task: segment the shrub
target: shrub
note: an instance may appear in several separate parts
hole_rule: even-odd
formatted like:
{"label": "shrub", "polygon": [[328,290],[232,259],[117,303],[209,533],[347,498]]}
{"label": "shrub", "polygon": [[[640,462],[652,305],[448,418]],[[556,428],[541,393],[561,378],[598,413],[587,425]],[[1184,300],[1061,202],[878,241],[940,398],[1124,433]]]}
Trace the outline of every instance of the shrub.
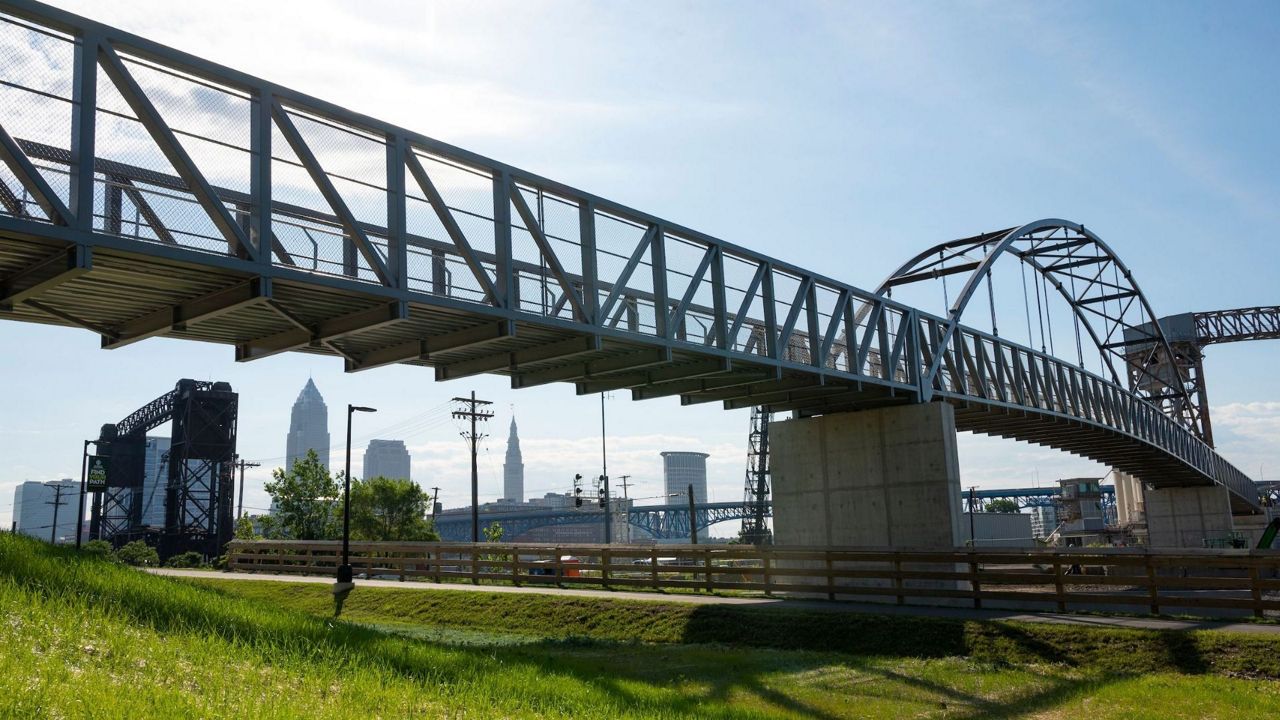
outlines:
{"label": "shrub", "polygon": [[166,567],[179,568],[197,568],[205,565],[203,555],[194,551],[189,551],[171,557],[164,563]]}
{"label": "shrub", "polygon": [[97,539],[88,541],[82,545],[81,551],[84,555],[88,556],[112,559],[112,547],[110,543],[103,540]]}
{"label": "shrub", "polygon": [[128,565],[141,566],[159,566],[159,556],[155,549],[139,539],[126,544],[115,551],[116,559]]}

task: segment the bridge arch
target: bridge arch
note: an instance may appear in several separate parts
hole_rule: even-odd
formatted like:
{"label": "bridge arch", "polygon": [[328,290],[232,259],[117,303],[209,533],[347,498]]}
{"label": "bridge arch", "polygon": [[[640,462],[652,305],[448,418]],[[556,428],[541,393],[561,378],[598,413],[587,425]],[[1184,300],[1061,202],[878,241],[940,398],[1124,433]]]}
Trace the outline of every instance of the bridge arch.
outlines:
{"label": "bridge arch", "polygon": [[[1078,332],[1084,332],[1097,348],[1104,367],[1115,382],[1130,389],[1203,438],[1202,422],[1184,379],[1171,359],[1175,357],[1150,305],[1126,264],[1100,237],[1079,223],[1050,217],[1019,226],[940,243],[909,259],[881,283],[876,294],[891,295],[893,288],[962,274],[967,280],[946,311],[947,325],[942,346],[947,348],[973,298],[986,280],[989,293],[991,273],[998,261],[1017,258],[1036,273],[1044,287],[1052,286],[1071,309]],[[943,358],[939,354],[928,371],[929,382],[938,373]],[[992,319],[993,331],[998,335],[997,317]]]}

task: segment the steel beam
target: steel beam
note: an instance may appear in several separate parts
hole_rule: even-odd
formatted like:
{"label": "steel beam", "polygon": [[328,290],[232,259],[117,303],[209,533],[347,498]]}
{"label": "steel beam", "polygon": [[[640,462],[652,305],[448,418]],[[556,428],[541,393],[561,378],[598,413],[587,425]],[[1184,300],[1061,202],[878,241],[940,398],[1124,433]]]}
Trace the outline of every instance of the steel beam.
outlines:
{"label": "steel beam", "polygon": [[711,358],[634,373],[629,373],[623,376],[611,377],[601,380],[588,380],[577,384],[577,394],[582,395],[632,388],[656,386],[669,382],[714,376],[732,372],[732,362],[722,358]]}
{"label": "steel beam", "polygon": [[737,398],[758,397],[784,391],[821,387],[826,384],[824,375],[815,375],[808,377],[792,377],[707,390],[702,392],[681,395],[681,405],[690,405],[711,402],[717,402]]}
{"label": "steel beam", "polygon": [[382,327],[406,319],[408,315],[407,302],[395,301],[326,320],[312,326],[303,323],[276,303],[271,301],[270,306],[295,325],[295,328],[269,336],[238,343],[236,347],[236,362],[242,362],[254,360],[316,344],[326,343],[339,338]]}
{"label": "steel beam", "polygon": [[452,241],[456,250],[468,267],[479,284],[487,302],[495,306],[500,306],[499,295],[492,281],[434,183],[426,172],[414,150],[411,146],[403,157],[413,178],[425,195],[434,212]]}
{"label": "steel beam", "polygon": [[271,298],[271,283],[269,278],[256,278],[186,301],[177,305],[161,308],[122,324],[116,328],[113,337],[103,336],[102,349],[113,349],[169,332],[185,330],[190,325],[222,315],[244,307],[263,303]]}
{"label": "steel beam", "polygon": [[429,360],[433,354],[443,353],[483,346],[497,341],[514,337],[516,333],[514,321],[504,320],[475,326],[396,344],[368,352],[347,363],[346,372],[356,372],[397,363]]}
{"label": "steel beam", "polygon": [[105,337],[109,337],[113,329],[83,319],[34,299],[29,299],[24,302],[24,305],[34,308],[49,315],[60,319],[72,325],[86,329]]}
{"label": "steel beam", "polygon": [[92,251],[88,246],[77,245],[55,253],[0,281],[0,309],[12,310],[15,305],[38,298],[44,293],[92,270]]}
{"label": "steel beam", "polygon": [[601,337],[594,335],[571,338],[521,349],[514,351],[483,356],[436,367],[436,381],[443,381],[492,372],[515,372],[525,366],[548,362],[562,361],[600,352],[602,346]]}
{"label": "steel beam", "polygon": [[589,379],[671,363],[672,357],[669,347],[643,350],[632,353],[549,369],[513,374],[512,379],[512,389],[519,389],[556,382]]}

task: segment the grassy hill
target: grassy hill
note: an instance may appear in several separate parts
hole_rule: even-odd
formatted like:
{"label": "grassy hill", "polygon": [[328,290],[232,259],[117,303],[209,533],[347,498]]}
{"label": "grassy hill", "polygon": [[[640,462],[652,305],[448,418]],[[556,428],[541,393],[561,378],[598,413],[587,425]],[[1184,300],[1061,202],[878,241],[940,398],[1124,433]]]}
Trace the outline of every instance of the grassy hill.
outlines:
{"label": "grassy hill", "polygon": [[[701,638],[685,635],[689,622],[654,607],[644,621],[618,619],[632,629],[608,639],[577,619],[606,611],[627,615],[628,605],[560,605],[539,621],[536,608],[519,613],[487,595],[456,594],[459,606],[434,606],[435,618],[411,597],[357,589],[348,606],[357,623],[331,621],[324,586],[298,590],[256,588],[266,583],[219,583],[218,588],[153,576],[7,534],[0,534],[0,717],[143,718],[561,717],[588,718],[641,717],[1050,717],[1087,714],[1091,717],[1266,717],[1280,702],[1280,682],[1172,672],[1175,662],[1148,674],[1104,670],[1047,650],[1002,661],[957,648],[926,653],[934,626],[923,626],[903,653],[886,646],[879,652],[754,647],[726,641],[728,628]],[[655,642],[638,642],[643,627],[659,628]],[[1063,644],[1032,636],[1024,645]],[[467,617],[486,618],[466,626],[455,619]]]}

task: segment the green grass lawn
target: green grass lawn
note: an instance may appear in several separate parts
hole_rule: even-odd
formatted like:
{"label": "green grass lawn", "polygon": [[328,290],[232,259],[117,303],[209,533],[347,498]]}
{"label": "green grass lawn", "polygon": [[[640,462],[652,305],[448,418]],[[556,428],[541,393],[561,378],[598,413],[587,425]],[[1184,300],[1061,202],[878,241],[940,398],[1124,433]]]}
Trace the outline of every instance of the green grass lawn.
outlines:
{"label": "green grass lawn", "polygon": [[[1091,718],[1272,717],[1280,702],[1280,684],[1273,680],[1175,672],[1180,650],[1166,652],[1167,669],[1145,674],[1111,672],[1077,660],[1076,650],[1049,650],[1063,640],[993,631],[931,641],[944,628],[925,623],[905,647],[851,652],[848,637],[826,649],[805,629],[798,634],[809,639],[774,648],[762,639],[755,648],[722,639],[742,617],[722,617],[714,623],[681,619],[656,602],[646,618],[624,621],[632,638],[605,637],[619,630],[592,615],[626,616],[636,609],[609,601],[526,609],[520,618],[486,594],[458,593],[458,609],[437,598],[434,619],[400,592],[357,588],[348,604],[350,622],[332,622],[325,588],[211,580],[185,581],[156,577],[0,533],[0,717],[398,718],[403,717],[707,717],[1061,717],[1087,715]],[[974,651],[1016,642],[1031,648],[1005,662]],[[823,615],[836,637],[851,617]],[[761,618],[768,638],[776,639],[781,618]],[[469,602],[483,621],[455,623]],[[1231,642],[1196,647],[1232,656]],[[894,627],[875,642],[906,636],[909,627]],[[1223,674],[1240,671],[1215,663],[1199,668]],[[632,639],[644,627],[656,628],[647,643]]]}

